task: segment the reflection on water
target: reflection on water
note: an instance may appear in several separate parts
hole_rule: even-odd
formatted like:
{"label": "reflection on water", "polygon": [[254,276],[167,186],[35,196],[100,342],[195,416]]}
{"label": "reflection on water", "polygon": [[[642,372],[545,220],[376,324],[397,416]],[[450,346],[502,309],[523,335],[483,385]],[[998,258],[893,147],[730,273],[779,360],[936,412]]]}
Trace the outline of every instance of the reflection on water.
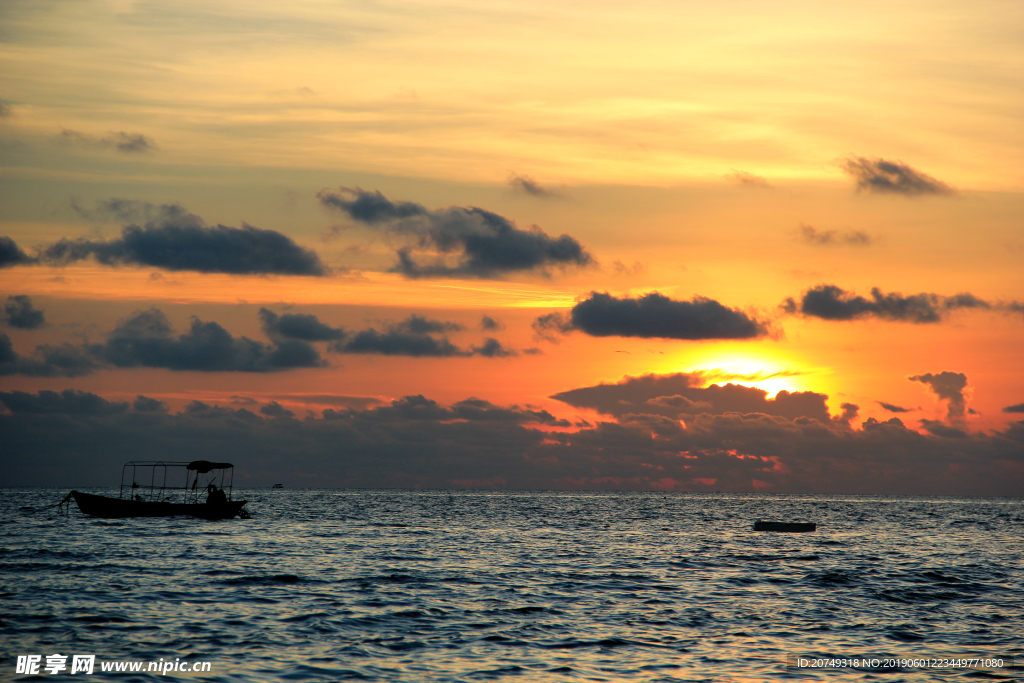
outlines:
{"label": "reflection on water", "polygon": [[[773,680],[835,677],[837,672],[793,671],[786,657],[1011,657],[1024,664],[1024,503],[1019,499],[949,499],[750,495],[262,490],[243,491],[254,519],[216,522],[188,519],[99,520],[26,509],[56,503],[66,491],[7,488],[0,499],[0,560],[3,632],[1,678],[14,677],[14,657],[21,654],[84,653],[103,659],[180,659],[213,661],[212,681],[282,680],[469,681],[511,678],[533,681],[598,680]],[[979,675],[979,671],[903,671],[843,673],[844,680],[933,680]],[[756,518],[818,522],[813,534],[755,534],[750,527]],[[1003,678],[1024,676],[1024,668],[983,674]],[[155,679],[120,673],[118,681]]]}

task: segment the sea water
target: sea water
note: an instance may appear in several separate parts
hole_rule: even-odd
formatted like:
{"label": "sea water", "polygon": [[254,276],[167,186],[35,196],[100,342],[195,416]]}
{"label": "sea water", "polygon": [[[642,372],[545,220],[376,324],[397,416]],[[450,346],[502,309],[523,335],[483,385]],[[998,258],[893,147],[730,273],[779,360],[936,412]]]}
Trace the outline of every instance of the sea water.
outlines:
{"label": "sea water", "polygon": [[[1024,678],[1024,501],[1016,499],[913,498],[804,495],[354,490],[241,490],[253,519],[214,521],[185,518],[106,520],[85,517],[74,506],[68,519],[47,508],[67,493],[53,489],[5,489],[0,500],[1,680],[70,680],[71,654],[95,655],[94,680],[339,681],[715,681],[813,679],[905,681]],[[209,662],[209,673],[100,673],[101,662]],[[15,672],[18,656],[68,656],[68,671],[30,675]],[[751,525],[758,519],[817,522],[817,532],[802,534],[754,533]],[[967,660],[1002,660],[1003,668],[954,666]],[[845,668],[810,668],[827,660],[846,660]]]}

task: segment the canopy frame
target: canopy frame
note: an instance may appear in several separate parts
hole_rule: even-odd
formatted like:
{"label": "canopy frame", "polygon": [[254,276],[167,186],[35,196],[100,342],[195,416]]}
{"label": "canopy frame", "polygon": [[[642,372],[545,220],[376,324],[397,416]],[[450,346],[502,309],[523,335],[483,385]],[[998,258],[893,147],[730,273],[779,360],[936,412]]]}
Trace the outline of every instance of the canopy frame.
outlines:
{"label": "canopy frame", "polygon": [[[118,498],[146,502],[177,502],[171,499],[179,493],[181,502],[187,504],[200,504],[200,498],[213,486],[223,490],[228,501],[232,501],[233,479],[233,465],[229,463],[200,460],[196,461],[132,461],[124,464]],[[168,472],[180,469],[184,472],[183,485],[168,485]],[[141,473],[143,482],[138,481]],[[149,481],[145,482],[147,473]],[[129,467],[132,473],[129,478]]]}

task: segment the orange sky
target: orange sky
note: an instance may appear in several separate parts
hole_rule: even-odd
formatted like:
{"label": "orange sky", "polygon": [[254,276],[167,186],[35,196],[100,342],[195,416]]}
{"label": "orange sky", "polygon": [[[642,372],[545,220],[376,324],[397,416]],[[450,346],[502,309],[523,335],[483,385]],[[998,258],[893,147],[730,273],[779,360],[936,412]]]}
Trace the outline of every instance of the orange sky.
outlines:
{"label": "orange sky", "polygon": [[[498,406],[545,410],[578,426],[517,422],[525,439],[536,430],[582,431],[568,459],[578,467],[612,437],[598,423],[638,429],[655,414],[602,412],[552,395],[648,375],[701,372],[700,382],[822,394],[830,416],[774,414],[794,430],[812,418],[857,453],[889,452],[864,423],[899,418],[910,433],[895,435],[908,466],[943,470],[922,491],[957,493],[959,465],[998,474],[1003,484],[965,484],[964,493],[1021,493],[1024,338],[1024,177],[1021,172],[1022,9],[1013,3],[865,3],[843,8],[801,2],[637,5],[512,2],[480,6],[456,3],[177,3],[92,0],[76,4],[13,3],[3,14],[7,39],[0,48],[0,233],[21,252],[0,249],[1,332],[12,350],[0,353],[0,393],[81,390],[115,403],[143,395],[166,402],[165,424],[186,420],[189,401],[257,412],[272,403],[327,426],[324,409],[347,407],[384,421],[372,408],[418,394],[447,407],[474,396]],[[276,245],[258,258],[315,256],[322,271],[302,274],[290,266],[223,265],[257,257],[211,241],[182,256],[168,243],[139,252],[125,240],[131,224],[159,240],[188,225],[195,235],[241,236],[252,225]],[[664,324],[701,296],[762,327],[745,338],[724,338],[693,318],[686,333],[648,334],[643,326]],[[269,366],[218,365],[206,346],[185,359],[192,317],[220,326],[236,346],[247,336]],[[656,291],[680,305],[653,318],[601,311],[616,332],[603,337],[579,317],[595,291],[629,303]],[[119,346],[138,311],[160,310],[171,327],[151,353]],[[842,470],[800,465],[800,473],[772,482],[773,490],[843,490]],[[327,339],[291,336],[260,322],[264,306],[279,316],[314,316]],[[679,413],[682,443],[697,448],[700,419],[722,419],[738,410],[704,403]],[[30,410],[10,401],[0,416],[21,457],[37,453],[43,442],[22,439]],[[824,317],[801,297],[824,284],[845,290],[846,320]],[[360,351],[353,339],[371,329],[435,351]],[[62,239],[79,240],[94,255],[60,262],[45,250]],[[945,372],[967,378],[951,395],[912,377]],[[575,331],[539,332],[537,319],[554,312],[575,323]],[[673,485],[700,489],[699,479],[752,487],[724,470]],[[45,354],[58,346],[88,365],[72,372]],[[516,251],[551,244],[561,236],[582,255]],[[417,267],[445,270],[422,277],[397,267],[403,248]],[[371,215],[343,203],[358,197],[382,201]],[[533,484],[565,487],[571,476],[537,474]],[[623,487],[650,488],[654,480],[619,472]],[[400,448],[384,437],[366,436],[366,449]],[[388,482],[380,472],[361,480],[331,479],[336,485]],[[426,333],[410,332],[414,315],[436,322]],[[749,449],[770,451],[773,438],[750,436]],[[17,311],[43,311],[45,323],[26,324]],[[89,452],[69,430],[62,450]],[[927,322],[905,307],[931,302]],[[520,453],[530,463],[545,461],[534,445]],[[468,207],[480,207],[503,226],[499,231]],[[730,451],[725,436],[701,452]],[[778,451],[797,453],[807,432]],[[285,351],[308,354],[305,361],[281,360]],[[930,465],[917,452],[947,453]],[[483,351],[487,338],[496,339],[502,353]],[[844,403],[858,406],[855,417],[842,419]],[[467,463],[464,480],[485,480]],[[865,455],[855,467],[879,470]]]}

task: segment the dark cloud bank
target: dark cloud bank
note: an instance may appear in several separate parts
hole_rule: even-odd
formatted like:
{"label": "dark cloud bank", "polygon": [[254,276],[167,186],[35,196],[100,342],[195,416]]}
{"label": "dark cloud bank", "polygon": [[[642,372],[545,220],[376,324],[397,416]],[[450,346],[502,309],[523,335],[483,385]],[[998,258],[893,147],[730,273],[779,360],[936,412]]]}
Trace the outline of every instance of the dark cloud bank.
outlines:
{"label": "dark cloud bank", "polygon": [[672,299],[656,292],[637,298],[617,298],[607,293],[591,292],[589,296],[575,305],[569,314],[553,313],[538,317],[532,326],[539,337],[554,341],[556,334],[566,334],[577,330],[592,336],[613,336],[691,340],[724,339],[749,339],[769,334],[768,325],[738,310],[729,308],[714,300],[703,297],[695,297],[689,301]]}
{"label": "dark cloud bank", "polygon": [[853,156],[842,161],[841,168],[856,180],[858,190],[878,193],[899,194],[907,196],[936,195],[955,195],[955,190],[948,185],[899,161],[893,161],[877,158],[870,158]]}
{"label": "dark cloud bank", "polygon": [[894,418],[884,423],[869,419],[861,429],[851,429],[847,421],[857,408],[849,403],[838,418],[828,418],[821,394],[788,394],[768,400],[761,391],[732,386],[699,388],[696,376],[630,378],[618,384],[578,389],[558,395],[574,405],[592,405],[617,415],[619,419],[575,428],[545,411],[468,399],[446,407],[422,396],[408,396],[374,408],[325,409],[322,415],[296,419],[290,410],[272,401],[254,411],[192,403],[173,415],[158,401],[141,395],[130,405],[83,392],[0,392],[0,432],[4,437],[5,466],[0,473],[0,485],[105,486],[115,481],[123,462],[137,458],[139,443],[147,443],[147,458],[176,460],[187,451],[189,457],[233,461],[238,469],[236,484],[265,486],[279,481],[296,486],[538,489],[782,491],[891,494],[1022,495],[1020,471],[1024,468],[1024,421],[996,434],[968,434],[946,425],[922,436]]}
{"label": "dark cloud bank", "polygon": [[[593,263],[592,257],[575,238],[564,234],[555,239],[536,226],[525,231],[508,219],[478,207],[453,207],[431,210],[412,202],[393,202],[378,191],[369,192],[358,188],[343,188],[336,192],[322,190],[317,196],[323,206],[344,213],[353,220],[396,237],[408,240],[412,243],[397,250],[398,263],[393,269],[408,277],[462,277],[495,278],[518,272],[534,272],[550,275],[551,268],[584,267]],[[416,257],[416,252],[436,251],[437,257]]]}

